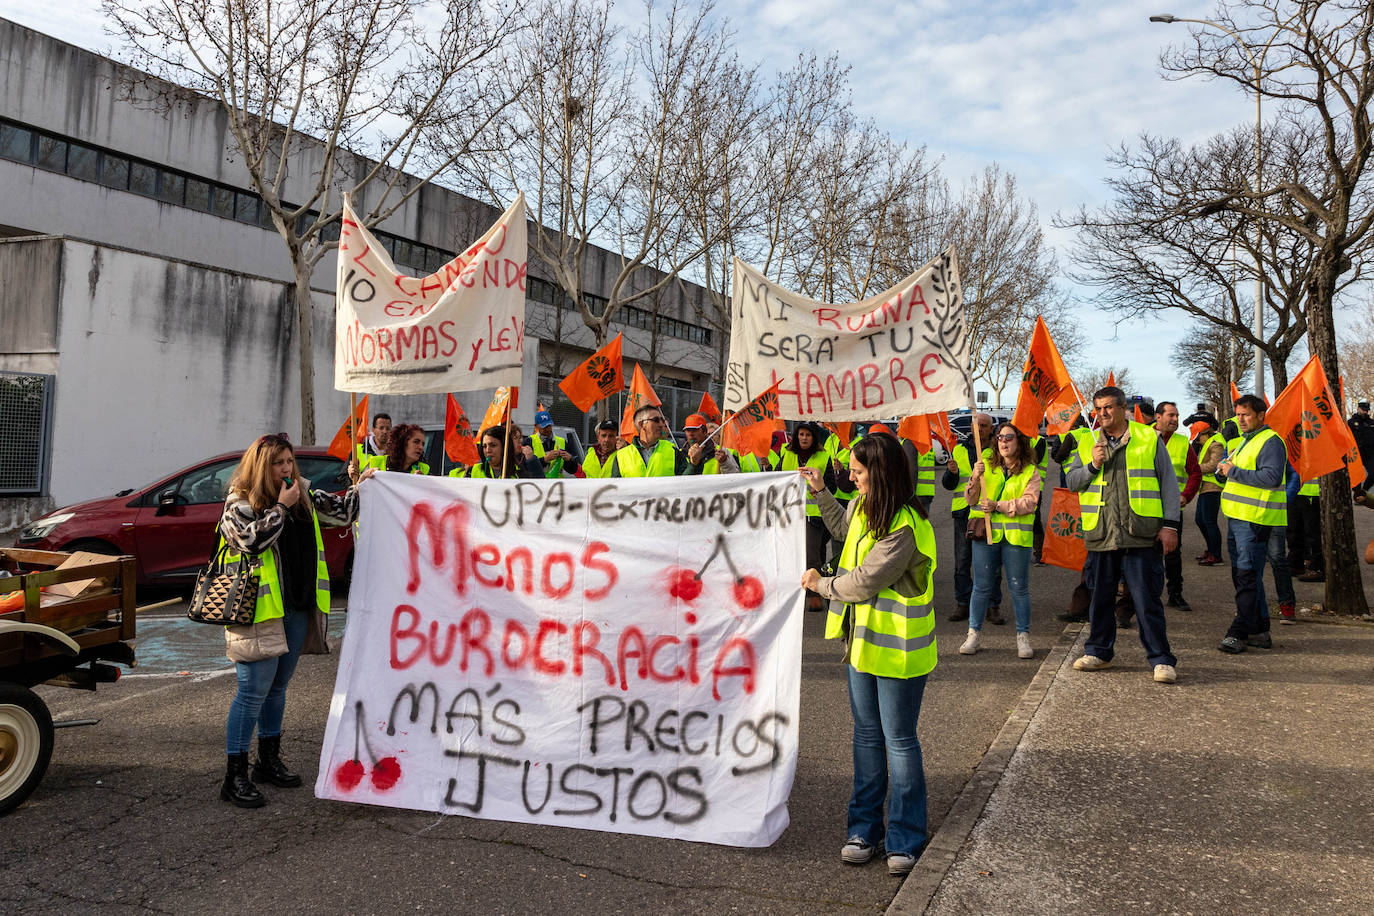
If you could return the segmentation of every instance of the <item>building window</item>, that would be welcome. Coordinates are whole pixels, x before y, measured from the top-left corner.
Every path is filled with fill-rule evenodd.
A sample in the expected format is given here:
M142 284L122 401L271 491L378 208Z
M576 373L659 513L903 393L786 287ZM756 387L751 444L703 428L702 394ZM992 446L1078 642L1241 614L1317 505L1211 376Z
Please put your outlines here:
M221 187L212 187L210 197L210 212L223 218L230 219L234 218L235 204L235 192L230 189Z
M66 142L52 137L40 136L35 164L40 168L58 172L65 171L67 146Z
M238 191L235 196L235 207L234 218L241 222L253 224L257 222L259 199L256 195Z
M129 190L146 197L156 197L158 169L153 166L133 161L130 165Z
M75 177L90 181L97 181L99 172L99 154L97 150L80 144L72 143L69 148L68 154L67 173Z
M182 205L185 199L187 181L183 176L163 170L159 170L159 179L156 197L165 202Z
M0 124L0 157L23 163L33 163L33 132L19 127L7 124Z
M185 203L188 208L206 212L210 211L210 198L211 188L208 183L194 179L187 179L185 183Z
M129 185L130 162L126 159L106 153L103 157L101 177L101 184L115 189L127 189Z

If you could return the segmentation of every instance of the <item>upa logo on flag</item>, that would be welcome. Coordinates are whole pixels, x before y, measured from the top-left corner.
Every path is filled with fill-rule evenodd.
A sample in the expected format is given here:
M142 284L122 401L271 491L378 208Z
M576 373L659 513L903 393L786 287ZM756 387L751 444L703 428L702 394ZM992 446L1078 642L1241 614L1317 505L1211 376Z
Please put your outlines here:
M1060 511L1053 515L1049 522L1051 530L1055 535L1082 539L1084 536L1080 518L1067 511Z
M587 367L588 374L603 394L609 395L617 391L617 376L615 368L607 357L600 355L596 355L589 360Z

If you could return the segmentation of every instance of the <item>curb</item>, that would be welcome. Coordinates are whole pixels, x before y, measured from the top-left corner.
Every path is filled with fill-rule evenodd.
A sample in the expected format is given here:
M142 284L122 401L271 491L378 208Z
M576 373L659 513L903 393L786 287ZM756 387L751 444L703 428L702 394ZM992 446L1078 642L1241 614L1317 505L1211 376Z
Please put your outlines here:
M925 912L979 819L993 791L999 783L1025 732L1059 673L1067 663L1072 650L1086 637L1086 624L1072 623L1066 625L1057 642L1050 650L1005 723L995 737L911 872L905 880L885 912L891 916L919 916Z

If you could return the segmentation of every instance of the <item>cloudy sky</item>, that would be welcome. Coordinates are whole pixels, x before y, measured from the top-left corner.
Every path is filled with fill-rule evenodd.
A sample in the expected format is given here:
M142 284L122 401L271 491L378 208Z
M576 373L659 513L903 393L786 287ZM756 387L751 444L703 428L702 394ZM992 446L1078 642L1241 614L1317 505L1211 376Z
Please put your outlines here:
M733 23L742 56L788 65L800 51L836 52L850 68L857 109L896 136L943 158L945 174L958 181L995 162L1016 175L1024 193L1036 203L1062 263L1068 261L1073 238L1048 227L1052 215L1104 202L1105 156L1112 148L1145 132L1194 140L1235 125L1252 123L1252 102L1235 88L1199 80L1168 82L1158 75L1159 51L1187 38L1187 26L1149 23L1151 13L1206 19L1214 7L1209 0L920 0L903 2L860 0L718 0L718 12ZM1128 366L1140 392L1158 398L1184 399L1167 356L1185 327L1178 321L1153 320L1129 325L1085 302L1079 307L1092 351L1087 364ZM0 16L102 53L113 50L96 0L0 0ZM621 1L621 14L631 15L638 3Z

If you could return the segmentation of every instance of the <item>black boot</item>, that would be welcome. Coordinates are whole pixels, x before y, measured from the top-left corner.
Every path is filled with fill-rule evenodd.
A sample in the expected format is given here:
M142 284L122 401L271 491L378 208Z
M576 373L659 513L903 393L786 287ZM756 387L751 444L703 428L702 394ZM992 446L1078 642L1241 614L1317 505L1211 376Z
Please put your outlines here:
M258 756L253 765L252 774L254 779L280 787L291 788L302 786L302 778L288 769L280 757L280 736L268 737L258 736Z
M226 776L220 793L222 799L242 808L257 808L266 804L266 799L248 777L248 753L227 754Z

